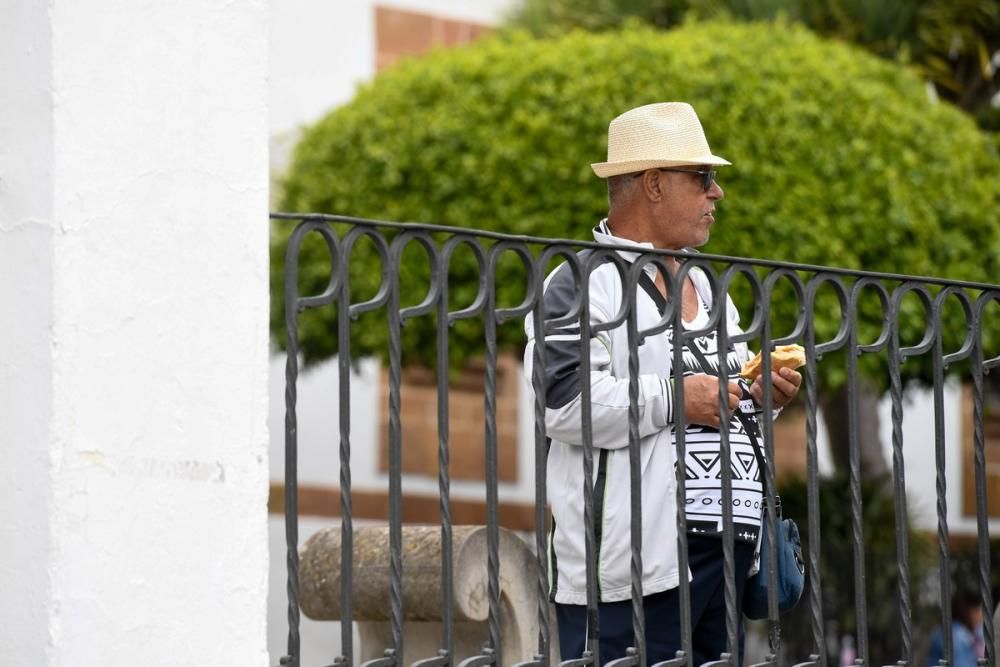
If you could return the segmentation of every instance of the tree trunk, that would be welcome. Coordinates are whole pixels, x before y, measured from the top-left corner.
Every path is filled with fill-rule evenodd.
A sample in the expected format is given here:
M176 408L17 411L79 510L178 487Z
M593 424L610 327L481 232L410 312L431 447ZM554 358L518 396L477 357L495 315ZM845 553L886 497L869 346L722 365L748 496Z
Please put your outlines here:
M889 472L889 467L883 453L880 436L880 421L878 411L879 395L872 385L860 378L856 389L858 410L857 419L861 477L865 480L881 477ZM837 471L845 474L849 472L850 449L849 404L847 386L834 390L825 390L821 392L820 403L829 438L833 462Z

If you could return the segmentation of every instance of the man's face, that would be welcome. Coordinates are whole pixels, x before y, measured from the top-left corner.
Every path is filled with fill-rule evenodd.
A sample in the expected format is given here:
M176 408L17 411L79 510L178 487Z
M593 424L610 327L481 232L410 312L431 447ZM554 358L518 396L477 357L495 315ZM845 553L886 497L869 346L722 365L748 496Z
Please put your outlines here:
M724 197L723 189L712 179L706 191L705 184L709 180L704 173L712 170L710 166L675 167L669 170L659 170L663 196L658 204L656 216L658 228L654 231L655 245L660 248L675 249L703 246L709 239L711 226L714 222L715 203Z

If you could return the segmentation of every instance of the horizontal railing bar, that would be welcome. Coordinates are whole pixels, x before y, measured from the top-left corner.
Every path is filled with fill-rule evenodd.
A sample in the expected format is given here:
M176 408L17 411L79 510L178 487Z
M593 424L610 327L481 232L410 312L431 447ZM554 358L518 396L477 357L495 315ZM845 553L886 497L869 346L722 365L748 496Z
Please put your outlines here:
M622 250L621 246L576 240L550 237L538 237L440 225L406 222L394 222L330 214L302 214L279 212L272 212L269 217L274 220L315 221L350 224L404 230L447 233L501 241L509 241L545 245L566 245L581 248ZM643 253L672 257L689 257L695 253L700 260L747 264L764 268L781 268L797 271L807 271L863 278L903 281L917 281L940 286L952 286L980 290L1000 290L1000 285L967 281L950 280L937 277L877 272L835 267L704 253L664 250L649 248L641 249Z

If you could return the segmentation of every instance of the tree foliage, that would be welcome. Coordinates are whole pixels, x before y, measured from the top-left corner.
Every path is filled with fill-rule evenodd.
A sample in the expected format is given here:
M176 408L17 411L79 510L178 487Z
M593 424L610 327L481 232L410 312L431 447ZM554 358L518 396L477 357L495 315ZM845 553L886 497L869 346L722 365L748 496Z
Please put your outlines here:
M993 0L895 0L891 2L872 2L868 0L829 0L822 2L807 0L522 0L510 17L511 24L527 29L538 35L548 35L575 28L596 31L617 28L630 21L641 21L660 28L671 28L686 20L727 18L748 21L771 20L779 16L801 23L820 35L857 44L882 57L912 65L921 76L932 82L941 96L976 116L983 127L1000 131L1000 110L990 104L1000 87L1000 41L1000 4Z
M726 192L707 252L992 282L1000 272L1000 163L994 146L967 117L950 106L929 101L922 82L909 71L844 44L824 41L802 28L779 22L758 24L701 23L666 32L640 26L601 34L575 32L548 41L511 34L402 64L362 88L352 102L330 113L303 135L284 186L283 211L335 213L392 220L429 222L539 236L584 239L607 209L605 184L593 175L588 164L605 159L607 122L624 110L653 101L687 100L698 109L714 151L735 163L718 177ZM304 313L300 325L301 346L308 361L336 354L335 312L324 309ZM330 265L320 241L303 248L302 294L321 293ZM419 318L403 330L407 360L431 361L435 331L432 318ZM370 248L360 246L351 265L351 284L358 294L374 294L380 279L379 262ZM386 355L386 322L375 318L353 329L353 354ZM482 349L482 324L471 320L458 323L451 338L452 361L459 364ZM403 267L404 305L418 302L427 291L427 259L415 251ZM477 288L477 266L467 257L453 269L453 303L469 304ZM518 266L503 266L497 282L500 303L517 303L524 290ZM279 294L288 224L277 225L272 278ZM905 339L916 342L924 330L922 309L904 312ZM862 312L862 340L872 340L881 326L881 310L867 307ZM818 335L829 338L839 324L839 311L820 312ZM524 333L515 326L499 331L500 347L521 348ZM798 305L792 300L777 304L776 318L792 321ZM274 329L283 337L283 301L275 298ZM958 320L946 349L955 349L966 325Z

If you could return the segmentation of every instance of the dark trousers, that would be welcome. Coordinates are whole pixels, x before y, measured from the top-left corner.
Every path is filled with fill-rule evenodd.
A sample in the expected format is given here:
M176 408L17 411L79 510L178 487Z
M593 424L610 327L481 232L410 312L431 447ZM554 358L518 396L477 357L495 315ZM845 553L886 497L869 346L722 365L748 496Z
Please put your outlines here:
M693 652L695 666L717 659L727 648L724 567L722 541L719 537L688 535L689 563L693 578L690 586ZM675 588L643 597L648 665L674 658L681 645L679 589ZM601 665L625 655L626 648L634 645L631 600L599 604L599 648ZM578 658L585 648L587 624L586 605L555 604L562 660ZM754 545L736 541L734 550L736 597L736 609L741 609L744 584L753 559ZM743 624L741 611L738 625L739 665L743 663Z

